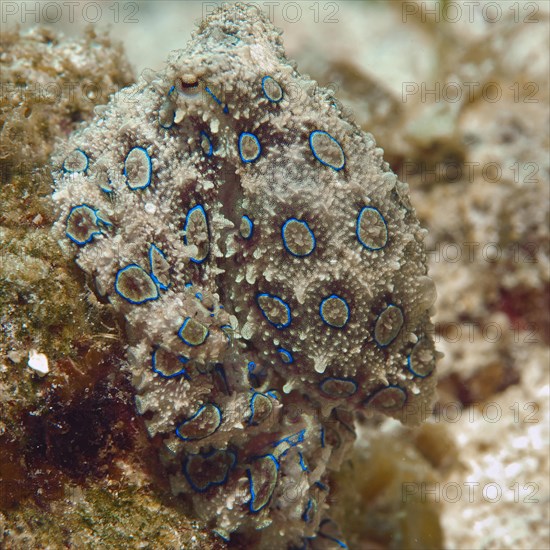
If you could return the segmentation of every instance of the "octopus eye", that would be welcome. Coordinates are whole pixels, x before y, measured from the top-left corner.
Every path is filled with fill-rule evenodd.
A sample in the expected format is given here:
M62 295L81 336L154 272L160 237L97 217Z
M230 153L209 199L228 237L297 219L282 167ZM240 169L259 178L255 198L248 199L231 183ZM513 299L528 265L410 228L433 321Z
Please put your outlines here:
M199 82L197 78L193 75L186 74L181 77L176 78L175 83L176 90L181 93L185 94L189 94L193 95L199 91Z

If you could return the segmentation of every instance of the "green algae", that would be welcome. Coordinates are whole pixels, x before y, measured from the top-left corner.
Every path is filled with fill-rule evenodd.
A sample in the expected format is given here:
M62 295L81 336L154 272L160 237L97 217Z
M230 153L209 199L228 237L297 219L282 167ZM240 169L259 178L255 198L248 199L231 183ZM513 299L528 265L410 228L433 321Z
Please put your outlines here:
M154 493L143 487L128 487L113 489L105 487L82 488L73 486L65 486L64 498L52 504L48 511L31 503L17 510L4 513L4 521L8 526L9 533L4 539L7 548L63 548L67 547L84 548L139 548L143 549L164 548L185 548L190 550L208 548L220 550L226 547L222 542L206 533L194 522L188 520L180 508L162 505Z

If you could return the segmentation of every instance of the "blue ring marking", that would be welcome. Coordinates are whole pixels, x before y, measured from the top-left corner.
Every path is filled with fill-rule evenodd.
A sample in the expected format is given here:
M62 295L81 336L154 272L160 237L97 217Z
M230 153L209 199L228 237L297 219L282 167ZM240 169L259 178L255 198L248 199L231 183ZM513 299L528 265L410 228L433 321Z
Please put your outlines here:
M309 515L309 513L313 505L312 499L310 498L302 515L303 516L301 516L304 522L309 523L312 519Z
M136 146L131 149L126 156L124 163L124 168L123 173L126 178L126 183L128 187L132 190L139 190L144 189L150 185L152 180L152 161L150 156L146 149L140 146ZM133 185L129 183L127 172L126 165L129 155L135 150L139 150L144 153L148 163L148 169L147 167L148 175L147 180L144 184L140 185Z
M272 77L269 75L267 75L262 78L262 80L261 84L264 95L270 102L274 103L278 103L282 100L284 96L282 88L278 82ZM265 83L268 79L273 81L279 88L281 92L281 97L278 99L273 99L267 92L265 88Z
M161 122L160 116L160 112L159 111L158 120L159 126L167 130L172 128L174 124L175 114L175 112L173 113L172 120L169 125L166 125Z
M356 236L360 244L368 250L372 250L374 251L379 250L383 248L387 245L388 235L387 224L384 217L376 207L370 206L364 206L360 211L357 219L356 226ZM366 244L361 238L359 232L362 219L364 212L368 210L376 212L379 216L385 226L386 234L385 242L382 246L373 248Z
M351 378L327 377L320 382L319 385L321 391L330 397L337 398L343 398L350 397L356 393L358 389L358 384ZM325 384L332 381L351 383L354 387L354 390L350 393L348 392L344 394L340 395L335 395L331 393L324 389Z
M208 143L209 147L209 148L208 152L205 152L203 147L202 146L202 142L199 143L201 148L201 149L207 157L211 157L213 154L213 144L211 139L207 133L205 131L201 130L199 134L199 136L205 137Z
M207 232L208 238L208 248L204 258L200 259L194 258L190 258L191 262L198 264L202 263L207 259L209 255L210 245L210 230L206 213L205 209L202 205L198 204L192 208L188 211L186 216L183 229L184 233L183 241L184 240L184 245L188 245L187 233L187 229L190 219L191 214L198 209L200 211L203 217Z
M256 297L257 304L262 314L267 321L277 329L283 329L287 327L291 324L292 319L291 312L289 305L277 296L273 295L269 293L259 293ZM287 321L284 323L276 323L272 322L262 308L259 302L259 298L264 297L276 300L278 302L285 308L287 315Z
M204 454L202 453L188 455L185 459L182 466L182 470L190 486L198 493L205 493L210 487L223 485L226 483L230 473L236 463L236 454L230 450L220 450L214 449ZM223 479L219 481L209 480L204 487L197 486L193 481L192 476L188 471L189 464L193 457L200 457L204 459L207 459L217 454L222 454L229 456L231 461L226 470Z
M384 410L393 411L398 410L406 403L407 399L407 392L401 387L395 384L391 384L381 388L376 391L366 399L363 403L364 406L370 405L373 400L377 397L383 392L389 389L397 389L402 394L403 398L403 402L397 407L380 407Z
M247 367L249 380L252 386L255 388L260 386L262 382L261 378L265 378L266 376L265 367L262 367L254 362L250 361Z
M282 439L281 441L287 441L293 446L295 446L300 443L304 441L304 437L306 430L307 429L302 429L302 430L292 435Z
M256 365L253 361L250 361L247 366L248 372L248 376L252 386L254 387L258 387L260 385L260 381L258 377L254 372Z
M423 375L416 373L412 365L411 355L409 354L407 357L407 368L411 374L420 378L424 378L429 375Z
M400 306L392 303L389 303L387 307L382 310L376 319L374 325L373 338L376 344L381 348L385 348L392 344L395 340L399 334L405 322L403 312ZM380 318L390 307L396 308L401 314L401 318L402 320L401 325L395 335L386 343L381 343L376 337L376 327Z
M264 393L267 395L278 401L282 400L281 399L280 395L277 394L276 390L269 390Z
M422 341L420 338L419 340L413 347L410 353L407 357L407 367L410 372L415 376L421 378L425 378L431 374L432 374L435 368L435 363L432 363L432 369L428 372L426 374L422 374L416 371L413 365L412 356L415 351L417 347Z
M184 356L180 355L179 354L178 359L182 364L184 364L188 363L190 359ZM191 381L191 378L184 367L180 372L184 377L186 380Z
M163 104L159 109L158 118L157 116L158 120L160 126L165 129L169 129L173 126L175 118L175 111L176 110L172 109L172 119L169 125L165 125L161 122L160 117L160 110L164 107L166 106L166 100ZM170 96L175 89L176 88L173 84L166 95L166 98L171 102L170 97ZM169 105L172 106L172 103Z
M326 520L321 521L318 532L320 536L336 543L340 548L347 549L348 547L345 543L338 539L330 535L326 534L321 531L322 527L328 522L334 524L334 522L328 519L324 519Z
M112 183L110 179L107 183L104 183L98 184L100 190L108 195L111 195L115 191L112 185Z
M155 346L152 356L151 363L153 373L154 372L163 378L168 379L174 378L179 376L183 376L186 380L191 381L191 378L187 372L186 368L182 367L180 371L167 375L157 368L157 363L156 354L160 346ZM178 356L178 360L183 364L188 363L190 359L184 356Z
M249 510L253 513L257 513L263 509L269 502L273 492L272 490L269 497L263 505L255 509L254 502L256 498L256 493L254 489L254 483L252 477L252 472L250 468L247 468L247 475L249 478L249 488L251 495L251 499L249 503ZM277 459L271 454L268 454L255 459L258 460L265 458L268 458L272 460L278 473L280 467Z
M294 360L293 356L290 351L287 350L281 347L276 349L279 353L281 357L282 362L286 364L290 364L294 362Z
M230 537L217 530L212 530L212 534L213 533L218 536L223 540L226 542L230 542Z
M203 296L202 293L198 292L195 295L195 297L201 301L203 300Z
M410 354L408 357L407 355L407 367L410 372L415 376L421 378L425 378L429 376L433 373L435 367L429 372L426 374L421 374L418 372L414 370L414 368L412 364L412 359Z
M161 290L166 290L170 287L171 283L167 285L164 284L159 280L154 271L153 258L153 254L155 251L166 261L166 257L163 251L159 249L156 245L152 243L149 249L148 255L150 267L150 275L153 280Z
M321 427L320 430L320 437L321 447L324 448L325 446L325 431L324 427Z
M233 327L231 325L228 324L220 326L220 330L224 333L227 339L229 344L231 343L231 335L227 332L233 331Z
M190 346L196 346L200 345L205 342L209 335L209 330L205 326L200 323L206 330L206 333L203 340L200 344L194 344L186 340L183 335L183 332L188 322L192 320L190 317L187 317L178 331L178 337L186 344Z
M155 300L159 298L159 294L158 289L156 285L147 272L140 266L136 264L129 264L118 271L116 275L114 286L116 293L127 301L132 304L138 305L146 302ZM138 301L134 301L127 297L121 292L119 290L118 285L120 276L125 272L130 269L135 269L135 268L139 269L146 277L150 279L156 292L156 295Z
M175 430L176 436L180 439L184 441L198 440L203 439L212 435L218 430L223 420L223 416L220 408L216 405L212 403L207 403L199 408L196 413L182 422ZM192 421L200 415L208 406L212 407L216 410L218 417L218 423L216 427L212 432L200 437L187 437L181 434L180 429L186 424Z
M340 296L334 294L331 295L326 297L321 301L319 308L319 313L322 320L325 324L333 328L344 328L348 322L350 317L350 309L348 304L346 300ZM324 318L323 312L323 308L325 304L329 299L336 299L343 303L346 309L346 319L342 325L338 325L332 324Z
M329 490L328 486L319 481L316 481L314 484L322 490L327 491Z
M105 226L108 227L113 225L112 223L106 220L102 219L98 213L101 210L96 210L97 222L97 223Z
M263 418L258 421L254 420L255 410L255 402L259 397L263 397L267 398L271 408L267 415L268 417L272 412L273 408L271 402L266 394L258 392L254 392L250 399L249 406L251 411L251 415L248 420L248 424L255 426L259 425L266 418Z
M298 454L299 458L299 463L302 470L303 471L308 471L309 469L305 463L304 460L303 455L300 451Z
M208 86L205 86L205 90L214 100L218 105L223 107L223 111L226 115L229 111L227 105L223 105L221 100L212 92Z
M63 163L63 168L64 172L69 173L86 173L89 167L89 158L87 154L81 149L77 148L72 151L71 152L65 159ZM86 163L84 168L80 170L70 170L65 167L65 163L68 157L75 152L77 152L81 154L85 157Z
M304 436L307 429L303 429L296 433L286 437L276 442L272 443L272 446L275 448L282 444L286 442L290 446L286 450L281 453L280 457L284 456L291 448L296 446L304 441Z
M291 255L295 257L304 258L312 254L316 247L316 240L315 236L313 232L305 221L299 220L293 217L286 220L282 226L281 230L281 234L283 242L284 247ZM299 254L292 251L288 245L287 240L285 234L288 224L294 222L295 222L306 228L312 240L312 246L310 251L304 254Z
M74 211L78 209L83 209L93 214L94 218L93 222L97 225L100 222L102 222L97 213L98 211L86 204L83 204L72 207L67 217L66 222L67 229L66 230L66 236L77 245L82 246L89 243L93 240L94 236L102 234L101 230L93 231L86 240L80 241L72 236L69 232L68 227L69 221ZM109 225L111 225L106 222L103 222Z
M345 166L345 155L343 150L341 146L337 140L332 136L328 132L319 130L315 130L310 133L309 140L309 144L312 152L315 158L324 165L330 167L336 171L342 170ZM329 137L337 146L340 150L343 158L343 162L341 166L336 166L329 163L325 161L317 155L313 142L314 137L318 134L325 135Z
M254 134L247 132L242 132L239 137L238 144L239 155L243 163L251 163L257 160L261 154L262 150L261 144L258 139ZM257 154L253 158L247 159L244 158L242 152L242 143L243 139L248 136L253 139L258 149Z
M241 237L242 237L247 240L249 240L252 238L254 230L254 224L250 217L246 215L243 215L241 219L241 227L240 231ZM249 233L245 233L242 228L243 226L243 221Z
M185 288L189 288L194 285L193 284L192 282L191 282L185 283Z

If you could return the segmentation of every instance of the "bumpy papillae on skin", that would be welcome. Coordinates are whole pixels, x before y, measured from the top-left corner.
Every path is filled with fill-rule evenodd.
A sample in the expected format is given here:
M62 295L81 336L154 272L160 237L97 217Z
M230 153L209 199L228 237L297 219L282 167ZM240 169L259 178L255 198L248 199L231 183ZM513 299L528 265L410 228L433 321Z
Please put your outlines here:
M216 12L202 23L186 49L172 53L163 72L145 72L137 83L115 95L89 125L76 133L54 159L55 203L60 215L56 230L64 247L91 278L98 295L106 297L126 319L129 363L138 412L144 416L150 436L163 439L161 455L175 490L191 499L197 514L226 540L234 531L251 535L261 547L326 547L343 542L328 517L328 476L345 458L354 439L354 414L375 409L414 426L426 412L434 391L434 351L429 311L436 294L427 273L421 230L409 200L407 185L398 181L371 137L346 118L330 93L299 73L285 55L278 30L244 6Z

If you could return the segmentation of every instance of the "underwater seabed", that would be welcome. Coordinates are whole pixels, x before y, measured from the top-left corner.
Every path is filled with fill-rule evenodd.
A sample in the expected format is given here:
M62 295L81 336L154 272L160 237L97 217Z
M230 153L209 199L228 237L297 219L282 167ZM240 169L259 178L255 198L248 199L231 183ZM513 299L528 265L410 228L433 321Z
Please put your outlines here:
M427 234L425 241L430 276L435 280L438 297L433 318L436 349L445 355L437 361L438 400L422 413L423 425L411 429L371 411L356 421L357 440L339 471L331 474L330 511L350 549L516 549L549 548L549 479L549 256L548 3L492 2L493 8L449 2L282 2L271 7L274 23L284 30L283 38L288 57L296 60L300 71L331 90L345 114L374 136L392 170L409 185L412 205ZM0 540L5 548L142 547L145 541L160 548L219 548L244 546L240 534L229 543L194 517L190 500L174 497L158 453L159 439L149 439L142 418L136 412L125 352L125 325L106 301L99 300L93 283L61 250L50 229L56 220L51 201L52 181L49 162L59 143L92 118L95 106L105 104L111 94L133 83L144 69L161 70L169 50L184 48L195 25L217 2L122 2L102 5L99 15L76 8L75 14L39 10L36 17L15 2L5 13L8 25L1 35L0 172L2 184L0 286ZM318 236L307 223L289 219L282 232L285 250L299 261L318 248ZM162 250L150 249L150 264L135 270L150 293L162 293ZM319 312L325 321L346 325L350 305L337 295L326 294L336 308ZM137 164L135 187L144 186L150 179L143 153L136 149L128 161L128 172ZM362 216L377 225L372 249L384 242L384 222L368 209ZM240 150L242 162L256 158L255 140L246 138ZM182 318L182 335L189 341L200 336ZM240 235L246 240L257 229L243 218ZM279 99L277 87L263 82L269 101ZM207 135L200 144L205 155L214 149ZM102 215L82 208L77 214L94 220ZM69 168L79 168L82 158L75 155ZM131 297L126 285L122 275L120 291ZM291 230L301 236L297 245L290 238ZM195 246L195 260L202 259L200 246ZM202 212L195 210L199 230Z

